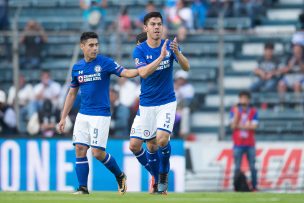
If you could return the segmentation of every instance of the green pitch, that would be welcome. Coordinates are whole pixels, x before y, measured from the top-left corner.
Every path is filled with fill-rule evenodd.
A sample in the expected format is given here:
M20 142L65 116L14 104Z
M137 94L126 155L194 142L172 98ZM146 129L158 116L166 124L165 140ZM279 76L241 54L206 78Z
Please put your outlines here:
M281 203L304 203L304 194L289 194L267 193L170 193L167 196L151 195L144 193L132 193L130 192L123 196L120 196L113 192L93 192L89 195L73 195L68 193L56 192L0 192L0 203L42 203L46 202L53 203L74 203L78 202L91 203L152 203L164 202L181 203L195 203L199 202L210 203Z

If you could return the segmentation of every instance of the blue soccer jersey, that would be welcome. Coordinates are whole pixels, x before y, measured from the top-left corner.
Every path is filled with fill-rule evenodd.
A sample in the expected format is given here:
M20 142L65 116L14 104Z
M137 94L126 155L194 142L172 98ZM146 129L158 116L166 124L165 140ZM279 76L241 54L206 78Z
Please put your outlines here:
M95 59L89 62L87 62L83 59L74 65L72 71L72 75L71 88L80 87L81 97L81 104L79 112L86 115L101 116L111 116L110 107L109 90L110 82L110 78L111 74L120 75L124 68L118 64L113 60L107 57L101 55L97 55Z
M167 43L167 55L160 64L156 71L150 75L145 79L141 77L141 83L140 106L157 106L166 104L171 102L176 101L173 82L173 60L177 61L176 56L169 46L170 42L169 40ZM140 68L147 65L151 63L155 60L160 56L161 50L165 40L162 40L160 46L155 48L149 47L146 41L138 45L135 49L133 53L133 57L135 62L136 68Z

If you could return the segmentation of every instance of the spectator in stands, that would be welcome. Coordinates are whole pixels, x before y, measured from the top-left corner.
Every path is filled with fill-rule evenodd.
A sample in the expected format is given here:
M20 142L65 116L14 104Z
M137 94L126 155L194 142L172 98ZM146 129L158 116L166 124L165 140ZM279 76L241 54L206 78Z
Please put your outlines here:
M86 30L94 30L100 32L102 32L105 26L106 20L106 16L107 0L80 0L80 7L83 11L83 18L84 22L83 29Z
M279 61L274 55L274 44L272 43L266 43L264 47L264 54L262 58L258 60L258 67L254 69L255 78L255 82L253 83L251 87L251 91L275 91L279 77L280 73L278 69Z
M235 2L232 0L223 0L222 3L222 8L224 17L234 17L233 8Z
M180 42L181 41L185 40L186 36L189 31L193 31L194 28L193 23L193 14L191 8L190 8L185 0L178 0L175 5L170 7L166 9L166 14L169 28L177 30L177 38Z
M26 83L24 75L20 75L19 78L19 89L18 94L19 114L19 124L18 129L19 133L24 134L26 133L26 129L27 123L29 119L28 108L29 103L33 100L34 97L33 92L33 88L31 84ZM15 86L11 86L9 90L7 103L9 104L7 105L13 106L16 101L15 94L16 96L16 90Z
M119 93L119 100L121 104L127 107L131 107L135 101L135 100L139 95L137 91L137 85L131 80L121 77L118 81L118 86L117 86Z
M52 137L55 135L56 131L56 125L60 120L60 113L59 109L54 107L51 100L47 99L43 101L42 108L39 110L38 115L40 130L41 135L44 137Z
M127 107L129 110L128 124L127 128L130 129L135 115L133 115L134 113L134 108L138 103L137 99L139 98L140 90L139 85L135 83L131 80L121 77L120 79L119 77L118 84L114 87L116 87L119 94L119 103L125 107Z
M122 39L126 39L130 40L130 36L132 29L132 22L130 16L128 15L128 11L127 7L123 7L119 16L118 17L118 30L119 34L124 38Z
M34 87L34 100L30 103L29 108L29 115L31 116L36 112L38 112L41 108L44 100L48 99L52 101L52 103L56 108L58 104L59 95L60 97L61 88L60 84L56 82L51 79L50 74L48 70L44 70L41 74L41 82L35 86Z
M194 29L200 32L201 31L203 30L205 24L207 12L208 12L207 8L207 4L206 0L194 0L191 7L193 15L194 22L193 20L194 25Z
M16 115L14 111L11 107L7 105L6 100L6 95L4 91L2 90L0 90L0 135L11 135L17 132L16 129Z
M129 120L130 112L129 108L120 103L118 89L116 86L110 89L110 96L111 110L112 116L110 128L110 135L114 137L121 138L127 136L128 136L129 132L128 122Z
M175 74L174 87L176 96L177 104L177 108L175 122L173 131L173 135L184 138L190 133L190 105L194 97L194 89L192 85L188 82L188 72L182 70L178 70Z
M301 30L299 30L293 34L292 38L291 42L292 40L292 44L298 44L302 46L304 46L304 23L303 25L299 25L301 26L300 29Z
M304 79L304 66L303 49L301 45L299 45L295 44L294 46L293 44L293 55L289 58L287 62L287 66L281 69L281 73L285 74L283 78L279 81L278 90L281 95L282 95L286 92L288 88L292 89L296 93L300 93L302 88L302 86Z
M210 17L214 18L218 17L220 13L222 13L224 17L233 17L233 9L234 1L230 0L210 0L210 2L208 8L208 12L207 16Z
M23 44L25 49L24 56L21 60L21 68L28 68L39 69L41 64L42 56L43 46L47 41L47 36L42 26L37 22L33 20L29 20L31 21L28 21L25 28L21 34L20 43L22 43Z
M264 0L237 0L235 1L234 2L234 16L237 17L241 17L241 16L250 18L252 23L252 26L254 26L260 23L260 18L265 15L265 10L266 12L264 5Z
M293 34L292 39L292 44L298 44L302 46L304 46L304 13L301 13L299 16L299 30L295 33Z
M220 11L221 3L217 0L210 0L209 3L208 7L208 11L207 16L213 18L218 17Z
M234 175L239 174L241 170L242 160L243 155L246 155L247 159L249 163L251 174L251 180L252 190L257 190L257 172L255 166L256 151L255 146L255 129L257 128L258 120L258 114L256 109L250 105L250 100L251 96L249 92L245 91L239 92L239 103L231 108L230 115L230 120L231 128L233 131L232 135L233 139L233 151L235 167Z
M180 103L181 106L189 106L191 103L193 99L194 95L194 89L192 85L188 82L189 74L188 72L182 70L178 70L175 74L175 78L174 85L176 96L177 102Z

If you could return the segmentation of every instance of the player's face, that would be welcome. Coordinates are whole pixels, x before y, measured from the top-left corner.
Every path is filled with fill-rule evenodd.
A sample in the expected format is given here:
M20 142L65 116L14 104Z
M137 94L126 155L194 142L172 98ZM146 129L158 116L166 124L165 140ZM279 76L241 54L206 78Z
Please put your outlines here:
M49 83L50 78L49 73L42 73L41 78L41 82L45 85L47 86Z
M302 47L299 45L294 45L293 49L293 53L296 58L300 59L302 56Z
M155 17L148 19L147 25L144 26L145 31L147 32L147 36L148 38L152 38L153 40L157 40L161 39L163 28L162 22L161 18Z
M94 38L92 38L87 40L83 43L81 43L81 48L84 54L85 58L89 59L93 59L96 58L97 54L98 54L99 46L98 39Z
M250 101L250 100L247 96L243 95L244 96L240 96L239 99L239 103L243 106L248 106Z
M271 49L265 49L264 55L266 59L271 59L273 55L273 50Z

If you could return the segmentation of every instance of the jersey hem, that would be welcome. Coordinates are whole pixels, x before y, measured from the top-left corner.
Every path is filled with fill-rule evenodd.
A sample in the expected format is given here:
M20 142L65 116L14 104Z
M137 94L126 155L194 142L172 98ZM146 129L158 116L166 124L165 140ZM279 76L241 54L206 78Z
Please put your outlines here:
M159 130L164 131L170 134L173 133L171 131L161 128L156 128Z
M90 145L84 143L78 142L73 142L74 147L76 144L77 144L89 147L90 149Z
M83 115L94 116L98 116L111 117L111 114L110 113L106 113L102 114L104 113L99 114L89 113L85 113L81 111L78 112Z
M150 104L146 103L141 103L138 105L148 107L155 106L159 106L163 105L173 102L177 101L176 100L176 98L173 98L175 99L164 101L166 102L162 102L157 104L153 103L148 103Z

